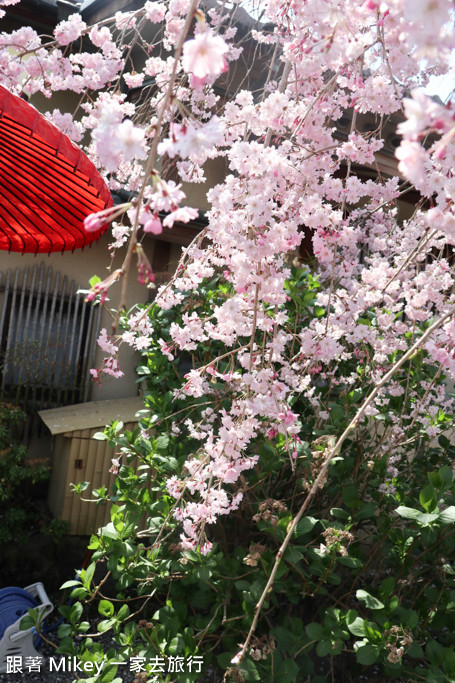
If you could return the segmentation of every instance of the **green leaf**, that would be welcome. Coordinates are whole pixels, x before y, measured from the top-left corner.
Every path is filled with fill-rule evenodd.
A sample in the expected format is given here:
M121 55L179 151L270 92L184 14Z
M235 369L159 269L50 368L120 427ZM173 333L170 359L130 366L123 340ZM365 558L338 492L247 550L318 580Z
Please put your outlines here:
M447 466L443 466L439 471L439 474L442 480L444 487L444 488L449 487L452 483L453 479L453 475L452 468L446 465Z
M289 658L285 658L274 670L274 674L275 680L279 681L279 683L293 683L296 679L296 677L299 672L299 668L295 661Z
M69 612L69 620L74 624L79 620L81 616L83 611L83 607L81 603L75 603L71 608Z
M404 518L416 520L419 514L420 514L419 510L418 510L404 506L399 506L396 510L397 514Z
M361 589L357 589L356 596L359 601L364 602L366 606L370 609L375 610L382 609L384 608L384 604L366 591Z
M316 647L316 652L319 657L326 657L331 654L338 654L337 650L341 641L321 640Z
M114 683L114 679L115 676L117 672L117 666L112 666L106 665L102 670L100 676L96 678L97 683ZM120 679L115 679L116 680L122 680Z
M410 519L418 522L420 526L427 526L439 518L439 513L423 513L418 510L404 506L399 506L396 510L397 514L404 518Z
M297 564L303 557L303 555L301 551L300 551L296 548L292 547L288 547L285 552L284 556L284 560L293 564Z
M373 647L370 643L360 646L356 651L356 659L358 663L366 666L370 666L376 662L378 658L378 653L377 648Z
M82 482L77 483L79 484L70 484L71 489L73 493L76 493L76 495L81 495L83 491L84 491L89 487L90 483L91 482L84 481Z
M127 604L123 604L125 605L122 605L117 614L117 618L120 622L121 621L125 620L129 615L130 614L130 610ZM109 615L104 615L107 616Z
M63 589L81 585L81 582L78 580L71 580L66 582L60 586L60 590L64 590Z
M441 447L445 449L447 449L451 447L450 440L443 434L438 437L438 442Z
M88 592L90 592L84 587L75 587L71 593L71 599L74 600L78 600L86 597Z
M348 398L351 403L356 403L360 401L363 397L365 392L361 389L356 389L348 393Z
M92 289L95 285L100 283L101 282L101 278L99 276L95 275L89 279L89 284Z
M313 622L309 624L304 628L308 636L311 640L315 640L317 641L327 637L327 632L325 628L321 624Z
M346 614L345 616L346 624L351 623L357 618L358 614L357 610L351 609L349 609Z
M421 526L425 527L429 525L439 519L440 516L439 513L420 513L417 517L417 521Z
M104 620L100 621L97 625L97 630L100 634L108 630L116 623L116 619L114 618L110 618L112 619Z
M258 671L254 662L246 658L239 667L241 671L245 674L245 681L261 681L261 677Z
M109 601L104 599L102 599L99 604L98 607L98 611L100 615L104 617L109 618L114 614L114 608L113 604Z
M109 439L108 438L107 435L103 432L97 432L91 437L95 440L105 441Z
M380 585L380 594L382 598L389 598L392 593L394 589L395 585L395 579L392 575L382 581Z
M349 518L349 514L343 509L341 508L333 508L330 510L330 514L337 519L343 520L343 521Z
M449 678L445 676L442 672L432 667L430 667L426 673L425 681L428 683L453 683L454 678Z
M166 435L160 435L155 441L155 446L156 450L161 451L165 451L168 449L169 445L169 437Z
M355 485L349 484L343 488L342 493L343 500L348 507L352 508L356 506L358 502L358 493L359 495L358 489Z
M434 488L439 489L442 487L443 483L442 477L438 471L434 471L432 472L428 472L427 475L429 482Z
M88 567L85 572L84 581L84 585L88 588L89 588L95 572L96 566L96 562L92 562Z
M201 566L196 569L196 574L199 579L203 581L207 581L211 576L211 572L208 566Z
M106 526L102 528L100 533L103 537L108 538L115 540L119 539L121 537L120 536L113 523L109 522Z
M65 654L74 656L75 654L75 648L73 642L70 638L66 637L64 637L61 641L57 651L58 654Z
M363 565L363 561L358 558L350 556L342 557L344 556L341 556L337 557L337 562L342 565L351 568L355 569L359 569L364 566Z
M31 614L28 614L24 615L20 622L20 630L26 630L36 626L37 620L37 614L34 618Z
M397 617L401 623L406 625L406 627L412 629L418 626L419 620L419 616L417 612L413 610L407 609L400 606L397 610Z
M356 617L352 622L347 624L348 630L354 635L360 637L365 637L365 620L360 617Z
M447 466L443 466L439 471L434 471L427 474L430 484L437 489L448 490L452 485L453 479L453 475L451 467Z
M398 596L393 596L390 600L388 607L389 611L389 612L393 613L397 608L399 605L399 600Z
M422 648L417 642L413 642L410 648L408 649L406 654L412 658L419 659L423 658L424 656L424 652Z
M442 523L446 524L455 522L455 506L450 506L446 508L446 509L439 513L439 518Z
M296 527L295 533L297 536L301 535L305 535L311 531L318 521L316 518L310 517L303 517L298 523Z
M332 422L337 425L343 423L346 418L346 411L343 406L331 403L329 405L329 411Z
M375 516L377 506L375 502L367 502L362 505L356 513L356 521L360 521L366 519L368 519Z
M59 626L58 631L58 635L59 639L62 639L71 635L73 631L73 627L69 624L65 623Z
M438 666L444 662L446 654L446 649L438 643L434 639L430 639L427 643L425 649L427 657L432 664Z
M170 655L175 655L182 651L183 650L185 645L183 639L179 636L175 636L168 645L168 651Z
M426 511L431 513L437 506L437 497L436 490L430 485L424 488L421 492L419 496L419 500L422 506Z
M367 621L365 625L365 633L367 637L371 640L376 641L382 637L381 631L379 629L378 625L374 622Z

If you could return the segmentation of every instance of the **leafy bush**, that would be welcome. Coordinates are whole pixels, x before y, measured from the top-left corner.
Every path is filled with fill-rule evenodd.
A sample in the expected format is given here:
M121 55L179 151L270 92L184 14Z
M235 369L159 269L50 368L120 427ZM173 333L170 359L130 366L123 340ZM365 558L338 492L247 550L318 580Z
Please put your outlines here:
M112 501L111 522L90 540L93 563L80 573L80 581L68 582L74 604L61 610L68 622L60 627L60 652L104 663L103 677L88 680L111 680L122 667L111 662L145 657L149 680L201 681L205 678L194 670L172 671L176 658L203 657L205 673L216 671L224 681L339 681L378 680L448 682L455 680L455 586L453 569L455 505L452 467L455 449L445 434L432 440L429 424L448 431L454 425L451 413L429 409L431 393L445 391L444 379L421 349L395 373L401 390L393 392L374 415L362 418L350 429L339 455L333 457L313 496L309 494L338 437L345 432L366 394L374 388L374 369L367 344L339 370L344 377L353 372L358 379L351 385L336 384L336 374L315 373L315 392L330 418L323 420L311 401L300 394L291 407L300 417L302 438L290 443L283 435L267 433L257 438L250 450L260 455L257 465L243 474L231 488L244 494L239 509L214 525L207 520L205 535L215 546L206 556L199 550L181 550L181 528L174 516L179 501L169 494L166 481L181 474L189 453L202 460L204 453L198 447L197 426L203 412L212 409L215 420L232 397L214 377L212 399L183 397L178 392L184 374L223 353L213 341L172 364L162 354L159 339L168 339L169 326L193 305L189 294L177 313L152 307L149 313L156 339L139 369L145 406L138 429L129 433L119 421L97 436L108 440L116 450L112 465L118 473L112 494L103 489L94 492L101 503ZM287 285L289 326L305 327L314 316L325 315L314 303L319 284L305 269L295 269ZM83 605L98 603L100 633L111 630L114 646L106 652L93 636L83 638L88 628ZM199 290L199 303L211 308L228 296L228 286L212 279ZM156 678L150 661L158 656L168 663L168 673ZM256 618L244 659L237 654ZM397 415L407 439L396 439ZM106 577L94 581L96 566L106 569ZM186 439L178 432L184 425L191 435ZM363 324L375 325L373 313ZM89 484L74 487L80 495ZM112 595L105 587L109 575ZM292 538L282 545L291 528Z
M8 403L0 403L0 534L3 543L7 544L20 541L34 528L36 521L36 505L34 499L34 487L48 479L49 475L49 466L43 461L31 461L28 457L27 448L19 443L19 429L26 416L21 409Z

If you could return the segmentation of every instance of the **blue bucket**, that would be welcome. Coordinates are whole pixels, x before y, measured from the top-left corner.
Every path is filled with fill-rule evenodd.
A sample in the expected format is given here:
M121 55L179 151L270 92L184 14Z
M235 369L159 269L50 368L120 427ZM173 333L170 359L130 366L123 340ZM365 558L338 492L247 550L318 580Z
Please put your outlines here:
M21 617L28 613L29 609L38 607L38 602L28 592L21 588L17 587L8 587L0 590L0 640L2 639L6 629Z

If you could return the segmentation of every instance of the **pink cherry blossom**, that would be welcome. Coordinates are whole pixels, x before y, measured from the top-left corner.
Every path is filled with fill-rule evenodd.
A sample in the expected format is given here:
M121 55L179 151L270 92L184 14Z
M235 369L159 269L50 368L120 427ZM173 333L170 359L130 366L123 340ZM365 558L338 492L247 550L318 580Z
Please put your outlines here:
M54 31L55 39L62 45L66 45L78 39L86 28L86 24L78 13L76 13L71 15L68 19L61 22L57 25Z
M166 227L171 228L176 221L186 223L197 218L198 216L198 211L191 207L180 207L169 214L164 218L163 222L163 226Z
M398 167L402 174L407 178L421 191L425 190L426 165L428 158L426 151L419 143L403 140L400 146L395 153L400 162Z
M110 468L109 471L112 474L118 474L119 469L120 465L120 461L116 458L112 458L111 463L112 463Z
M195 38L186 42L183 47L182 65L185 72L191 74L200 79L204 79L208 76L217 76L227 69L227 65L225 56L228 51L228 46L222 37L214 35L210 29L208 29L197 34Z
M160 220L157 216L154 216L148 220L144 223L143 228L144 232L151 233L155 235L161 234L163 230L163 226Z
M237 2L197 10L194 38L183 33L194 26L186 0L148 1L136 11L121 13L88 29L78 14L55 27L56 45L27 26L0 35L0 81L17 94L69 92L77 94L78 114L70 111L71 96L47 117L81 145L106 178L112 192L128 192L132 201L86 217L85 230L95 232L113 220L111 253L125 246L128 258L88 292L87 299L115 306L114 284L136 272L139 281L152 288L154 276L147 254L151 240L164 229L199 218L200 201L193 201L195 185L203 193L206 226L184 250L171 281L158 289L156 302L163 310L178 309L165 340L157 339L149 317L135 309L121 317L127 328L112 338L103 327L98 340L105 360L91 372L93 379L122 376L118 358L121 343L144 352L155 342L170 362L211 343L218 351L203 365L191 369L173 395L190 408L172 431L199 444L180 476L168 480L168 492L176 501L174 516L182 527L182 546L209 553L211 546L203 527L238 508L243 494L238 488L243 473L259 464L254 445L262 435L277 441L294 468L302 428L300 415L290 409L297 394L314 414L318 430L333 418L325 387L345 395L352 387L380 383L391 362L409 349L418 330L452 306L454 278L448 256L455 245L455 131L453 105L431 99L425 89L430 73L446 74L455 45L450 0L346 0L343 4L328 0L264 1L264 24L257 23L248 36L237 28ZM436 419L440 405L453 412L453 403L436 383L423 387L424 397L409 392L410 415L394 415L392 398L403 396L403 386L395 379L383 387L364 413L373 424L380 412L389 411L390 437L377 447L380 456L406 442L406 420L417 420L423 433L432 438L442 430ZM319 286L295 330L289 323L289 276L302 241L310 257L301 272L313 277ZM455 324L450 319L423 347L429 362L455 377ZM216 275L222 282L223 294L209 310L201 300L200 287ZM410 202L409 184L430 201L400 216L402 202ZM390 495L398 464L390 457L381 490ZM144 56L142 69L130 48L140 35ZM218 411L208 406L194 418L193 403L211 402L216 396ZM123 92L127 88L144 88L138 101ZM402 138L394 158L391 153L398 133ZM223 73L223 90L213 86ZM271 65L268 50L277 56Z
M150 0L147 0L144 5L145 14L147 18L150 22L157 23L161 22L163 20L166 10L165 5L161 2L154 2Z

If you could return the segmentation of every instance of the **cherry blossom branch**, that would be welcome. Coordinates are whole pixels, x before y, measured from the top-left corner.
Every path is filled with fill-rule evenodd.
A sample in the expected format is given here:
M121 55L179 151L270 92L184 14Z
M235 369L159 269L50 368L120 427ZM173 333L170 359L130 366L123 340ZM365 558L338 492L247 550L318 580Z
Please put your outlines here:
M396 272L394 273L393 277L388 280L382 291L385 292L388 288L397 278L400 274L412 261L422 250L431 240L437 234L437 230L432 231L434 232L429 233L429 229L427 229L424 234L422 238L411 253L403 262Z
M164 116L173 93L174 84L180 58L185 40L189 31L199 4L199 0L192 0L191 4L174 53L174 62L166 93L161 105L154 128L154 136L150 151L144 170L144 181L138 193L136 200L136 212L135 219L126 255L121 268L123 274L123 278L118 309L118 313L113 325L113 334L116 331L121 313L126 307L127 276L132 258L137 242L137 232L139 221L139 215L145 191L149 177L154 168L156 160L158 147Z

